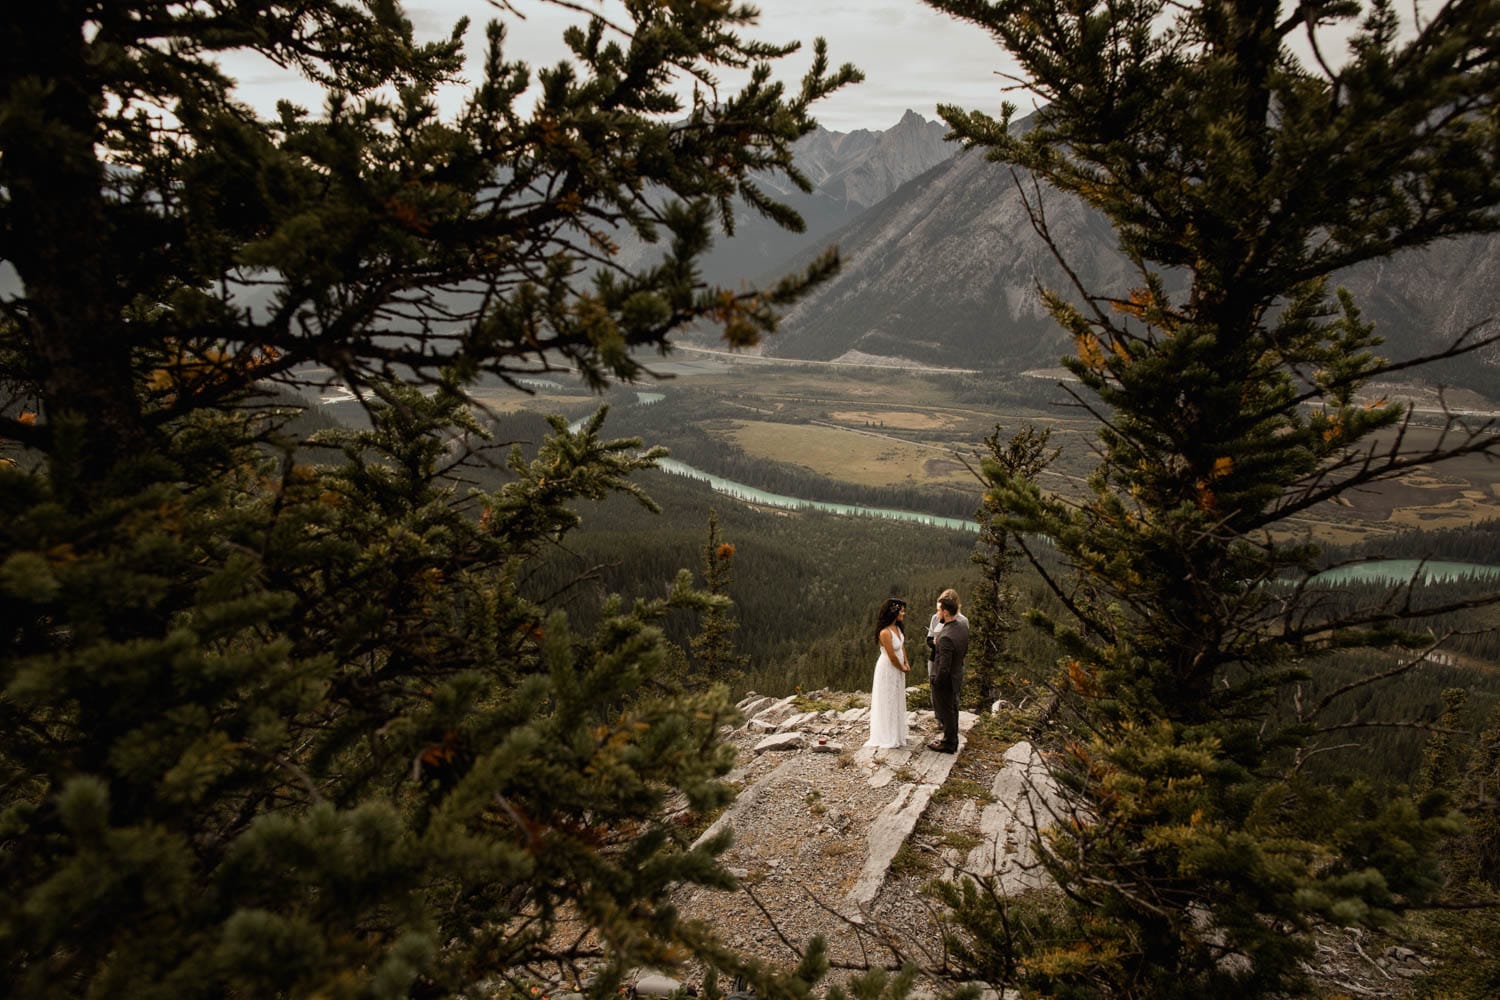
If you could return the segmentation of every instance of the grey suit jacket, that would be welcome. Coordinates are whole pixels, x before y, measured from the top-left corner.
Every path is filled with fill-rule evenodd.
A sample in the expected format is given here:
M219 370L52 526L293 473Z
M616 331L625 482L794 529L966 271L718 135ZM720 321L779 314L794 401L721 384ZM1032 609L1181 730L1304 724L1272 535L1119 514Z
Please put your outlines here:
M931 671L931 678L935 681L945 681L951 676L961 676L969 639L969 629L966 621L962 619L954 619L943 626L936 639L936 648Z

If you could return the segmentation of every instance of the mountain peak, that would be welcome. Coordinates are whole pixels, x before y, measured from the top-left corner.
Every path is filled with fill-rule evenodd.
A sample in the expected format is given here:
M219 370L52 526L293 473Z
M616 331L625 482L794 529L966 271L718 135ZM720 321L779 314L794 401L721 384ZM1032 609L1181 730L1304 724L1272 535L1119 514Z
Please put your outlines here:
M760 275L810 246L823 246L829 235L909 181L954 155L955 147L944 141L946 129L909 110L895 126L879 132L861 128L844 134L819 127L797 140L793 148L798 168L815 186L812 192L802 192L774 173L758 175L756 180L804 217L807 228L803 234L789 233L749 212L742 214L735 239L720 242L703 266L703 273L713 281L736 282L748 275Z

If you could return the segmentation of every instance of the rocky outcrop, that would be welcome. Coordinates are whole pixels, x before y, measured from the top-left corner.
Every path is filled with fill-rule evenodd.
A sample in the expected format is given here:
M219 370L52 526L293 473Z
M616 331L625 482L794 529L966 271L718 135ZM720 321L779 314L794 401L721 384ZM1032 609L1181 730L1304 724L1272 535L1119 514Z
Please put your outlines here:
M864 747L856 757L856 763L870 772L869 783L874 789L896 784L897 794L878 814L870 818L865 837L865 860L858 877L844 899L855 910L872 902L884 884L894 858L906 843L937 790L951 773L957 755L934 752L916 743L905 748L886 750ZM975 718L971 713L960 713L960 753Z
M922 973L913 996L938 996L951 990L938 907L924 889L931 878L995 878L997 892L1008 897L1049 887L1036 856L1037 836L1060 817L1062 805L1042 752L1025 741L1001 750L990 736L974 751L968 736L977 719L965 714L959 754L937 754L923 745L938 732L931 713L921 706L923 689L908 689L910 745L896 750L865 747L869 726L865 695L822 692L787 698L748 697L739 704L747 719L723 735L740 753L730 778L743 788L736 801L696 841L732 831L734 844L720 858L740 885L730 892L684 887L674 900L685 916L706 921L735 950L790 967L814 934L826 938L836 981L859 967L916 965ZM1319 935L1309 973L1330 990L1356 997L1397 997L1433 963L1412 948L1349 929ZM686 967L667 970L638 969L627 977L628 994L667 997L700 981L702 971ZM795 745L760 747L770 737L795 738ZM984 988L985 1000L1008 1000L1013 994Z
M857 961L873 947L919 954L928 946L940 948L941 935L923 886L932 876L965 877L997 866L972 852L937 858L929 826L971 843L993 842L991 852L1007 870L1026 859L1015 850L1025 833L1014 822L1027 814L1024 802L989 803L983 811L971 800L961 829L952 820L957 796L940 794L958 768L976 774L966 756L975 715L961 714L959 754L943 754L925 747L940 731L925 703L925 688L908 689L909 744L899 749L864 746L869 733L867 696L821 692L800 698L770 699L751 695L739 705L747 719L724 737L738 749L738 764L728 777L743 788L734 803L699 836L698 843L728 831L734 840L720 860L741 884L736 893L685 888L677 902L687 915L711 919L732 945L771 960L795 960L794 947L818 933L828 939L834 961ZM1032 775L1036 786L1044 769Z
M990 789L990 801L979 816L978 825L982 842L968 853L961 870L977 877L994 876L1001 894L1012 895L1045 887L1051 883L1040 865L1037 849L1039 835L1061 818L1062 803L1056 787L1039 752L1028 742L1022 741L1011 747L1004 756L1004 765L996 775Z

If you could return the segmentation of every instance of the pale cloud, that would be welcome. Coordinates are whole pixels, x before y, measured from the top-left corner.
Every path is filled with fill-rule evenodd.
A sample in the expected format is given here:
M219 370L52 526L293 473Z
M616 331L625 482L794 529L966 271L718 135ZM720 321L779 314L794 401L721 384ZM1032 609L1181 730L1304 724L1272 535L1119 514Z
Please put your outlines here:
M998 113L1004 84L994 71L1007 63L1005 54L986 33L915 2L864 5L799 2L795 0L761 0L762 20L766 37L811 39L820 35L827 39L831 58L835 63L852 62L865 73L866 82L835 95L819 107L818 117L827 127L842 131L861 127L882 129L894 124L905 110L911 109L930 119L936 119L935 105L946 102ZM807 63L806 59L797 66L800 73Z
M853 63L865 73L865 83L845 89L818 105L815 113L823 125L836 131L889 128L909 109L935 120L938 102L998 112L1004 83L994 72L1004 64L1005 55L983 31L940 14L917 2L850 3L809 0L759 0L761 24L746 35L772 42L802 41L803 50L778 62L775 76L793 88L810 64L814 37L826 38L832 64ZM526 16L519 19L483 0L424 0L406 5L406 13L422 39L446 38L459 18L468 16L467 53L472 61L483 54L485 23L496 18L507 24L506 58L526 62L534 71L569 56L560 36L566 24L579 22L580 15L537 0L515 0L514 7ZM310 84L279 73L257 57L237 56L224 60L225 69L239 80L241 98L268 113L278 99L286 98L317 111L322 107L322 94ZM583 1L579 4L619 20L617 3ZM458 110L463 93L456 89L441 100L445 113ZM725 73L725 87L737 82Z
M775 76L793 88L810 64L813 38L825 37L834 66L851 61L865 73L865 83L841 91L817 106L815 114L823 125L837 131L889 128L908 108L934 120L939 102L998 114L1003 99L1013 100L1025 113L1035 106L1029 94L1007 89L1012 81L999 74L1015 65L983 29L936 12L918 0L750 0L761 12L760 25L746 35L775 43L802 41L804 50L776 63ZM412 0L404 9L422 39L446 38L459 18L468 16L467 53L472 61L483 56L485 23L497 18L507 25L506 58L527 63L533 71L569 57L560 35L568 24L582 22L583 14L538 0L510 0L520 17L486 0ZM322 107L322 94L306 82L294 79L255 57L236 56L225 60L225 69L241 82L241 97L267 113L283 96L316 111ZM1348 25L1319 32L1324 55L1335 67L1345 59ZM571 0L575 7L597 11L618 23L624 23L619 0ZM1434 8L1441 0L1412 0L1412 9L1400 8L1409 35L1412 19ZM456 88L442 96L441 107L449 115L459 108L464 90ZM1295 34L1288 43L1306 61L1310 52L1304 39ZM737 81L727 72L722 83L728 88Z

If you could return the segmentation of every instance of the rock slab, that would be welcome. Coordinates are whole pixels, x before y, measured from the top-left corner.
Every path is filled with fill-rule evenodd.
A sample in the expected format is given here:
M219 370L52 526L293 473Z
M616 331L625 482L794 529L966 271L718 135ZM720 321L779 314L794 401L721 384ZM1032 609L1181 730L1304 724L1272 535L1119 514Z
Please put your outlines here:
M981 813L979 823L984 842L968 853L963 872L979 877L995 876L1000 890L1007 895L1048 886L1050 880L1038 862L1037 837L1060 817L1061 799L1058 788L1040 755L1029 742L1022 741L1007 749L1002 768L993 781L991 791L993 800Z

